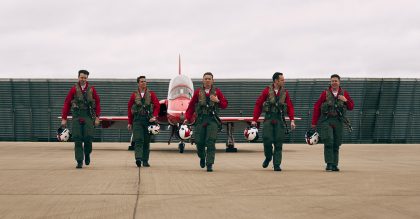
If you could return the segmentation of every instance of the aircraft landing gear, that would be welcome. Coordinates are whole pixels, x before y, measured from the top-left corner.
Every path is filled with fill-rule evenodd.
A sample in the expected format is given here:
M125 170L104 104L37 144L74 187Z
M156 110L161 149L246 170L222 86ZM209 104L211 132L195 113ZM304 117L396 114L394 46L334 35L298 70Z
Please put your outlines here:
M180 143L179 144L179 153L183 153L184 152L185 144L186 143L182 142Z
M128 146L128 150L130 151L134 151L134 144L135 146L134 142L131 142L131 145Z
M128 150L130 151L134 151L135 142L133 140L133 135L132 133L130 140L130 146L128 146Z
M226 152L237 152L237 148L234 147L234 145L230 145L226 144Z
M234 128L233 127L233 123L229 122L228 124L227 122L227 132L228 138L226 144L226 152L237 152L237 148L234 147L234 143L233 132Z

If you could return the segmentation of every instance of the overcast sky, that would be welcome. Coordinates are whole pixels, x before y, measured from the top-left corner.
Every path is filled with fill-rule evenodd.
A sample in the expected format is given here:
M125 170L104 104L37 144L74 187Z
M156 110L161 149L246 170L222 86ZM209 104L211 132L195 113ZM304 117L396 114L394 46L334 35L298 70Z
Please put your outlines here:
M225 0L120 0L116 1L94 0L73 0L69 1L47 0L0 0L0 78L76 78L78 69L87 69L91 73L90 78L134 78L141 74L154 78L171 78L178 73L178 53L182 59L182 72L193 78L200 78L205 71L212 71L216 78L270 78L275 71L285 72L286 78L328 78L333 72L345 77L401 77L420 78L420 1L414 0Z

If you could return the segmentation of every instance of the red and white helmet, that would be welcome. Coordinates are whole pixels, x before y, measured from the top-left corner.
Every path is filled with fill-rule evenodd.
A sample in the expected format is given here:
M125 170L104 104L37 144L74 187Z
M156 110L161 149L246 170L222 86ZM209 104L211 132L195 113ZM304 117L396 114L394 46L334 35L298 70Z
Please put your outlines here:
M61 142L66 142L70 139L71 135L70 130L66 128L60 127L57 131L57 140Z
M244 135L245 139L247 139L249 141L256 141L258 138L258 129L255 127L247 127L244 131Z
M148 126L148 128L149 134L154 135L155 135L159 134L160 130L160 128L159 124L152 124Z
M179 133L179 137L184 140L190 139L193 133L193 131L186 125L181 125L178 132Z
M308 130L305 134L305 139L307 144L310 145L316 145L319 141L319 135L317 131L313 129Z

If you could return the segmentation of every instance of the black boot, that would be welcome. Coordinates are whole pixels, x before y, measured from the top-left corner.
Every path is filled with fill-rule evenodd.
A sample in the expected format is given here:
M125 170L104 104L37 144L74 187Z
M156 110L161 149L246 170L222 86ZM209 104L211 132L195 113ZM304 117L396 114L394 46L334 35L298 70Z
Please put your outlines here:
M88 165L90 164L90 154L85 154L85 164Z
M327 171L332 171L333 169L333 164L332 163L327 163L326 170Z
M150 163L149 165L148 161L143 161L143 166L146 167L150 167Z
M77 161L77 165L76 168L82 168L83 164L83 161Z
M282 169L281 170L280 165L274 165L274 171L281 171Z
M201 158L200 161L200 167L203 168L205 167L205 159Z
M136 159L136 163L137 167L141 167L142 161L141 159Z
M212 164L208 164L207 167L207 172L212 172L213 171L212 166Z
M340 171L340 170L336 164L333 164L332 167L332 171Z
M267 168L271 160L272 159L266 158L263 163L262 166L263 168Z

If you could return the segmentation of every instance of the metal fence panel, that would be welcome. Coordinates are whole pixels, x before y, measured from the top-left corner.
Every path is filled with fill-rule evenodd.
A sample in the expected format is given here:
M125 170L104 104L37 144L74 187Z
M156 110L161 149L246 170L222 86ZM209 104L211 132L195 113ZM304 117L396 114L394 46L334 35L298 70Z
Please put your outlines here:
M345 133L343 140L346 143L368 143L383 142L420 143L420 135L416 135L414 131L420 129L420 98L415 98L420 95L419 79L380 79L358 78L343 78L341 82L342 87L349 92L355 103L355 110L348 112L348 117L351 121L354 129L353 133ZM0 141L55 141L55 132L60 124L59 116L66 96L71 87L76 83L76 79L0 79L0 120ZM297 122L297 129L286 137L286 142L303 143L306 130L310 128L314 104L323 90L327 88L329 83L329 79L287 79L286 86L295 108L295 116L303 118ZM220 111L221 116L252 116L255 102L258 97L266 86L271 84L271 79L218 79L215 85L221 89L229 102L228 109ZM96 88L101 99L102 115L115 115L119 116L127 114L127 103L132 92L138 88L135 80L117 79L92 79L88 82ZM95 141L122 142L129 141L130 133L125 129L118 130L102 129L98 128L95 133ZM160 100L166 99L169 80L164 79L149 79L148 87L155 92ZM234 124L234 139L240 143L245 141L242 135L243 131L247 124ZM163 127L160 135L156 136L154 140L164 142L168 140L170 132ZM220 133L218 142L224 142L227 137L225 133ZM192 79L196 89L201 85L201 79ZM259 132L263 133L262 126Z

